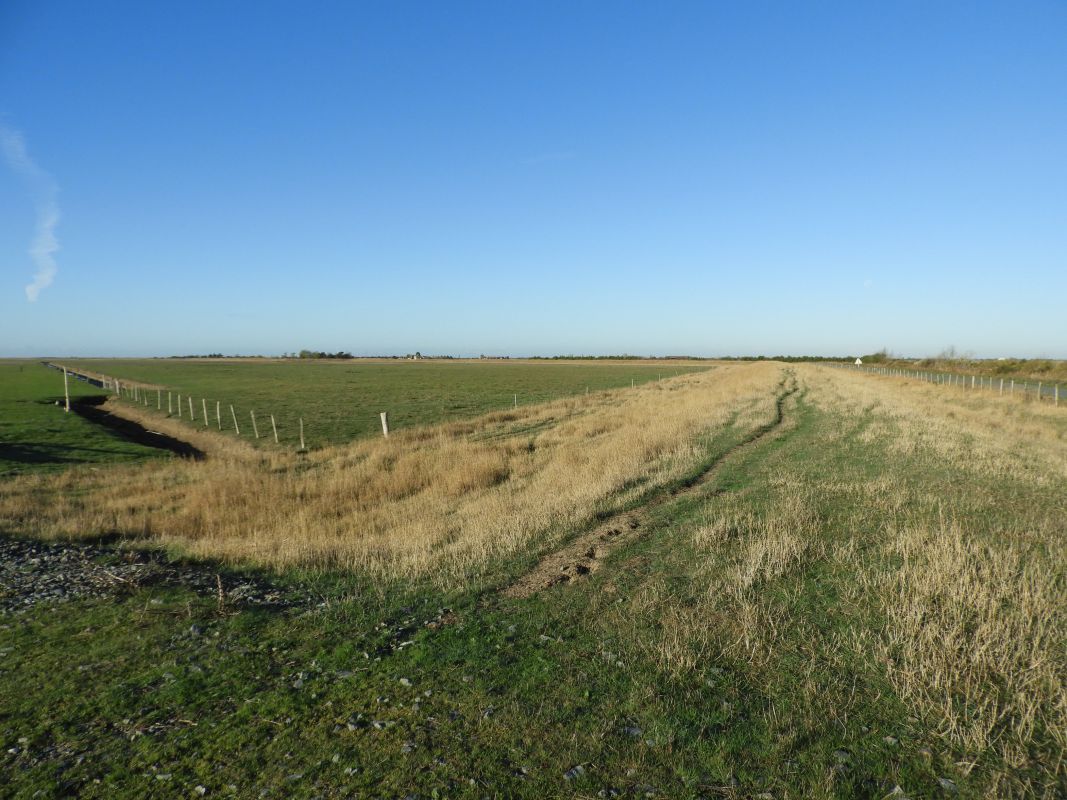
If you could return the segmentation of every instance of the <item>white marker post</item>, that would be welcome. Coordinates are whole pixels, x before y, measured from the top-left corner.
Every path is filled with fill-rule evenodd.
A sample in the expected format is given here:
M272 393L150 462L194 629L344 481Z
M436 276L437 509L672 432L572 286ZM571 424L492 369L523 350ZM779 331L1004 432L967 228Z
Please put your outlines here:
M275 443L278 444L279 440L274 417L272 413L270 416L271 422Z
M231 414L235 428L236 433L238 436L240 435L239 428L236 416L234 409L232 405L229 406Z
M188 399L190 421L195 421L194 411L192 397L191 399L191 395Z
M172 415L173 413L172 393L168 390L168 416Z
M221 416L220 412L221 402L217 400L216 405L216 413L217 423L219 431L223 430L222 429L221 422Z
M301 417L299 420L300 446L300 450L302 451L306 450L304 438L304 430L303 421Z
M380 412L380 416L383 432L384 437L389 437L388 412L382 411L384 412Z

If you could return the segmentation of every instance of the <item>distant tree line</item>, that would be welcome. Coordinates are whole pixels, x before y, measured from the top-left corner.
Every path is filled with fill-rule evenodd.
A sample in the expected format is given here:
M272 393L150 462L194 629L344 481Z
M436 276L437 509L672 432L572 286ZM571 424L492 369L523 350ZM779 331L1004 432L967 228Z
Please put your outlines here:
M217 358L257 358L262 356L247 356L235 355L227 356L221 353L211 353L209 354L198 354L180 355L168 356L168 358L179 359Z
M776 355L772 356L761 355L757 356L723 356L714 360L731 361L778 361L792 363L825 362L849 362L854 361L855 356L822 356L808 355L796 356ZM862 356L862 360L866 361L870 356Z
M315 351L303 349L294 354L285 354L282 356L288 358L311 359L351 359L355 357L350 352L344 351L338 351L335 353L331 353L323 351Z
M628 354L614 355L578 355L568 354L566 355L542 356L531 356L529 360L644 360L649 357Z

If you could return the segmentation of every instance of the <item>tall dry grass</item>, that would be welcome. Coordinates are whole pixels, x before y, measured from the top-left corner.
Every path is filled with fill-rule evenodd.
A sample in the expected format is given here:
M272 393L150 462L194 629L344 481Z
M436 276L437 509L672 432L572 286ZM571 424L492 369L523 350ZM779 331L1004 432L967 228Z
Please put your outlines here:
M1057 797L1067 783L1067 448L1063 430L1065 410L943 391L921 384L798 365L805 403L815 407L811 426L791 436L792 457L810 460L812 466L784 470L773 454L752 462L743 488L710 497L685 530L683 553L672 566L686 576L684 596L679 597L679 580L651 574L623 599L604 604L605 631L650 624L654 634L634 634L635 647L675 680L686 682L718 662L740 664L771 697L788 697L788 709L769 705L774 727L785 740L833 720L844 730L889 688L924 727L942 736L960 771L977 770L975 787L989 797Z
M432 576L452 584L484 569L488 563L531 547L544 548L571 529L588 523L599 507L623 503L646 487L678 476L704 456L699 438L732 423L755 425L773 416L774 389L783 374L779 364L731 365L631 389L604 392L486 416L475 420L395 433L392 437L317 451L302 457L281 453L265 455L212 442L198 442L214 456L203 462L167 462L13 479L0 486L0 519L5 530L48 537L81 537L113 532L180 546L193 554L277 566L316 565L360 570L386 577Z
M856 569L856 594L873 597L885 618L882 631L855 630L855 650L880 660L897 692L959 749L975 759L960 765L966 771L991 751L1006 769L990 769L988 786L995 796L1055 796L1067 781L1067 570L1067 430L1064 409L976 393L955 392L908 381L809 370L810 400L830 413L863 425L859 439L877 450L873 458L931 459L961 476L971 491L947 491L938 486L907 490L890 476L866 482L854 496L868 507L855 513L869 525L872 505L880 522L875 549L856 562L856 541L840 542L834 552ZM1034 782L1019 777L1029 770L1046 776Z
M812 398L822 409L842 417L844 423L857 421L871 410L864 435L869 442L892 439L892 456L932 452L958 468L983 475L1011 477L1022 475L1044 486L1067 478L1067 407L1002 396L989 392L934 385L905 378L885 377L819 367L805 367L804 373L813 390Z
M886 545L899 560L899 568L877 575L871 583L880 596L887 623L873 650L884 660L901 695L941 720L941 731L967 752L978 752L995 743L1009 766L1027 767L1027 745L1039 725L1051 734L1061 753L1067 752L1067 699L1064 694L1063 616L1067 597L1063 563L1051 562L1026 543L1010 539L994 542L967 532L958 521L946 521L939 526L905 525Z

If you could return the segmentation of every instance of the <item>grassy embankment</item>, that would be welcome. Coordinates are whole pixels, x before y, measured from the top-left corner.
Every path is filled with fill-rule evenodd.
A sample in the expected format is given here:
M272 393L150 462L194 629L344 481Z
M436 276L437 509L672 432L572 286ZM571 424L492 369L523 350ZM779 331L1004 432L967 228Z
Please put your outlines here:
M781 370L778 366L724 367L618 390L598 392L430 428L401 429L387 439L378 437L301 455L284 451L258 453L248 448L220 447L206 463L170 462L68 476L61 482L29 477L11 482L0 496L0 511L15 529L56 537L80 537L114 533L178 545L195 554L283 566L306 565L362 570L389 579L433 574L440 581L466 581L493 560L509 558L529 545L588 523L596 514L638 499L647 489L680 474L702 458L705 437L734 421L744 403L774 403L769 390ZM178 423L157 419L157 426L166 432ZM195 443L218 437L202 431Z
M1051 359L970 359L966 358L880 359L871 360L868 356L866 363L872 366L881 366L909 370L921 370L971 376L1024 380L1035 383L1040 382L1050 385L1058 383L1062 387L1061 391L1067 390L1067 361Z
M242 438L253 440L250 412L255 412L261 438L256 444L270 448L274 445L268 415L274 414L282 443L290 447L299 443L298 418L304 418L306 444L310 447L344 443L381 432L379 412L388 411L392 428L397 430L473 417L513 406L547 402L583 393L627 387L679 374L707 369L707 366L672 362L624 362L398 361L176 360L169 359L129 360L88 359L62 362L114 377L164 387L160 404L165 414L167 407L167 390L183 396L182 418L189 423L188 398L193 397L193 429L203 426L202 399L206 399L211 428L217 428L216 401L221 402L222 428L233 436L234 428L228 406L234 405ZM158 398L154 390L148 392L148 409L155 412Z
M321 593L324 605L294 612L219 612L215 601L178 590L132 589L122 601L86 601L3 621L0 631L2 706L3 769L15 796L62 787L91 796L179 796L202 786L210 795L301 797L622 795L756 797L1060 797L1066 789L1064 498L1067 482L1067 414L1046 407L822 368L796 367L802 390L787 406L786 425L725 461L711 484L655 508L651 528L622 547L589 579L518 600L499 593L576 520L563 516L560 530L526 538L508 555L480 545L468 551L483 567L476 581L413 579L409 560L394 558L391 569L317 573L286 571L277 580L303 582ZM781 370L771 365L731 397L738 416L720 416L653 475L666 482L712 461L769 418ZM552 453L567 468L554 475L560 492L620 456L612 447L595 453L604 462L567 463L580 454L561 443ZM470 503L486 502L523 473L510 473L502 482L468 491ZM438 546L425 556L448 574L455 564L450 546ZM537 437L576 433L565 416ZM635 502L641 494L615 489L618 503ZM618 430L638 436L632 416ZM309 496L308 512L330 507Z

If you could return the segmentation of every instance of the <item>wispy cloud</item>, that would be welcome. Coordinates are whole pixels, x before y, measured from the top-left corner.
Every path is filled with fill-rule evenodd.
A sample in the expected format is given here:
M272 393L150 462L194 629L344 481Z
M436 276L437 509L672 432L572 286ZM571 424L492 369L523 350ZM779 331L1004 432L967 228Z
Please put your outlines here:
M57 199L58 189L50 175L39 167L29 156L22 135L13 129L0 125L0 146L11 169L27 183L33 195L37 213L35 233L29 252L36 268L32 282L25 287L27 299L35 303L41 291L51 285L58 270L54 256L60 247L55 233L60 217Z

